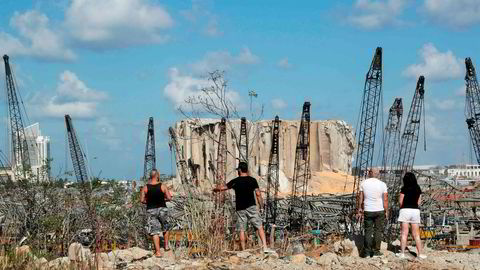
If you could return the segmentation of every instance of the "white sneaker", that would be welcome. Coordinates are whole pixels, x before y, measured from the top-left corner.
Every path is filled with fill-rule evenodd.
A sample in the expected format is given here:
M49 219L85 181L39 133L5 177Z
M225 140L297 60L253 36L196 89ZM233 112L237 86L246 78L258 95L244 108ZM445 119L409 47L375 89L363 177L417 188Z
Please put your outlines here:
M427 257L428 256L424 254L420 254L418 257L421 259L426 259Z
M396 253L396 256L400 258L401 259L407 259L407 255L406 257L404 253Z

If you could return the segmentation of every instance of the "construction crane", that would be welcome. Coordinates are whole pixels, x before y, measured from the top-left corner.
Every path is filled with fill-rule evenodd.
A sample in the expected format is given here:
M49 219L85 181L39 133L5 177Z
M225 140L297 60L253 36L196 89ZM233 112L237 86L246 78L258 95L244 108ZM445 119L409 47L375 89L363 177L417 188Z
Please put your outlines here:
M147 134L144 163L144 177L143 175L144 180L148 179L152 170L156 168L156 161L155 146L154 125L154 121L153 117L150 117L149 120Z
M71 118L69 115L65 115L65 120L70 151L72 163L77 181L83 184L89 182L89 178L87 173L87 169L84 154L81 148L77 138L76 132L75 132Z
M80 146L72 121L71 117L69 115L65 115L65 120L70 151L72 163L77 181L80 185L82 192L82 196L87 207L88 221L94 230L95 232L95 237L98 237L98 229L99 229L95 206L92 203L92 187L87 173L86 158Z
M191 184L190 180L191 180L190 172L187 167L187 164L183 156L178 143L178 139L175 130L171 127L170 126L169 131L171 139L171 142L174 147L176 154L177 169L179 174L179 178L182 184Z
M393 103L389 110L389 114L386 126L385 125L384 136L383 163L383 169L381 177L388 185L393 183L389 183L392 178L391 176L394 175L395 168L398 162L398 154L399 152L397 148L399 147L401 138L401 128L403 113L403 109L402 98L395 98Z
M400 190L403 175L407 172L412 170L413 168L419 136L420 127L422 112L424 109L424 97L425 91L424 86L425 80L424 76L420 76L418 80L412 102L401 139L398 163L395 172L395 179L389 190L389 204L391 209L391 213L390 217L392 222L394 223L398 213L399 208L398 203L398 194Z
M294 172L292 184L292 189L288 213L289 213L289 225L291 230L302 230L304 227L305 217L307 205L306 195L309 181L311 176L310 167L310 102L305 102L303 106L302 114L296 148Z
M240 128L239 147L239 160L242 162L246 162L248 165L248 139L247 126L247 122L245 116L241 118Z
M276 224L277 214L278 193L279 187L279 131L280 121L278 116L276 116L274 121L272 121L272 142L269 160L267 179L266 202L266 207L265 216L266 224Z
M219 134L217 154L216 171L215 170L216 185L218 186L222 185L226 183L227 159L227 146L226 123L226 119L222 117L219 127ZM222 191L216 194L216 206L219 207L224 201L225 195Z
M11 163L13 167L14 174L17 176L23 175L25 179L29 170L30 172L30 160L22 117L21 107L20 107L16 89L16 82L9 63L9 57L5 54L3 57L5 66L6 78L6 85L8 108L9 117L11 133L12 158Z
M360 182L365 179L368 169L372 166L376 133L379 105L382 94L382 47L377 47L369 70L366 75L366 79L364 87L363 97L361 106L360 125L358 130L358 145L356 151L354 174L353 199L358 203L353 203L354 209L355 212L359 204L358 199Z
M465 58L466 70L466 74L465 78L466 86L466 100L465 105L466 121L474 151L476 156L477 161L480 165L480 88L477 80L475 68L470 58Z

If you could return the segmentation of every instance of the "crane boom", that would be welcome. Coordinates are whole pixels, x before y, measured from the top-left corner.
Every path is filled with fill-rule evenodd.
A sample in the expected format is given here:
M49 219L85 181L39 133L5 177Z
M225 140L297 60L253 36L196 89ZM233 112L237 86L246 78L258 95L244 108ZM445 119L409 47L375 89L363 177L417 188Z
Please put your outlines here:
M389 188L389 204L391 207L392 213L390 216L390 222L394 223L398 213L399 209L398 201L397 200L401 185L403 175L407 172L412 170L415 158L419 135L421 118L424 104L424 97L425 91L424 86L425 80L424 76L420 76L418 80L412 102L401 139L401 142L398 162L395 171L395 177L393 183Z
M153 117L150 117L149 119L146 144L144 162L144 179L148 179L152 170L156 168L156 161L155 146L154 125L154 121Z
M377 47L369 70L366 75L361 110L360 125L358 131L358 145L356 151L353 193L352 200L358 200L360 182L365 179L368 168L372 166L376 133L379 105L382 93L382 47ZM354 204L354 210L356 210L357 204Z
M65 115L65 120L70 151L72 163L77 181L83 184L89 181L86 164L83 152L78 141L73 125L70 115Z
M382 177L381 178L389 185L394 183L390 183L394 175L395 168L397 164L398 160L399 152L397 148L399 147L401 138L401 128L403 113L403 107L402 98L396 98L393 103L389 110L389 114L386 126L385 125L384 146L384 153Z
M241 118L240 128L239 147L239 157L240 161L246 162L248 165L248 139L247 126L247 122L245 116Z
M216 185L222 185L226 183L227 159L227 146L226 123L226 119L222 117L219 127L219 137L217 153L216 172L215 171L216 181ZM223 202L224 204L225 197L224 193L221 192L216 194L216 202L218 208Z
M480 88L477 80L475 68L470 57L465 59L466 69L466 74L465 78L466 86L466 121L469 132L472 145L476 156L477 161L480 165Z
M310 102L305 102L303 106L302 115L297 142L295 160L295 164L292 185L292 190L289 208L289 217L290 229L295 230L301 230L304 226L305 217L307 205L306 196L309 180L311 176L310 169Z
M171 127L170 126L169 131L170 135L172 144L173 144L176 154L177 168L179 173L179 177L182 184L191 184L190 179L191 181L191 178L185 159L184 159L178 143L178 139L175 130Z
M269 161L267 180L266 209L265 213L266 217L266 224L276 224L279 183L279 131L280 121L278 116L276 116L274 121L272 121L272 142Z
M26 178L26 172L30 170L30 160L23 122L22 119L22 115L18 99L15 80L9 63L9 58L7 54L3 56L5 66L6 80L6 85L8 108L9 117L11 132L12 153L11 162L16 176L22 174Z

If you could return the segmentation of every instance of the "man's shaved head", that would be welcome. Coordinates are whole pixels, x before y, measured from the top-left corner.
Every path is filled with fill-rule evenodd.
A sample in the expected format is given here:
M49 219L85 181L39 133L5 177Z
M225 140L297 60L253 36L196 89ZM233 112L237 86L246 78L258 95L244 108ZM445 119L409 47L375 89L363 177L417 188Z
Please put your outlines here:
M379 170L376 168L370 168L368 171L368 177L378 177L379 173Z
M156 169L152 169L150 176L151 179L158 176L158 171Z

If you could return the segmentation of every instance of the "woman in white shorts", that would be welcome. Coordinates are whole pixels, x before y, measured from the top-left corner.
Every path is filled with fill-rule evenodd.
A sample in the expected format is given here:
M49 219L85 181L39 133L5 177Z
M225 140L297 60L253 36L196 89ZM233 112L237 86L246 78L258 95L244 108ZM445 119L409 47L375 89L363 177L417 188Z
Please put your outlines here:
M422 192L417 182L416 176L412 172L407 172L403 178L403 187L401 188L399 200L400 206L400 210L398 220L401 224L401 253L396 255L402 258L406 258L405 254L404 254L406 247L409 229L409 223L411 226L412 235L416 243L417 252L417 256L423 259L427 257L423 252L422 242L420 237L419 226L421 222L419 206L421 202L421 194Z

